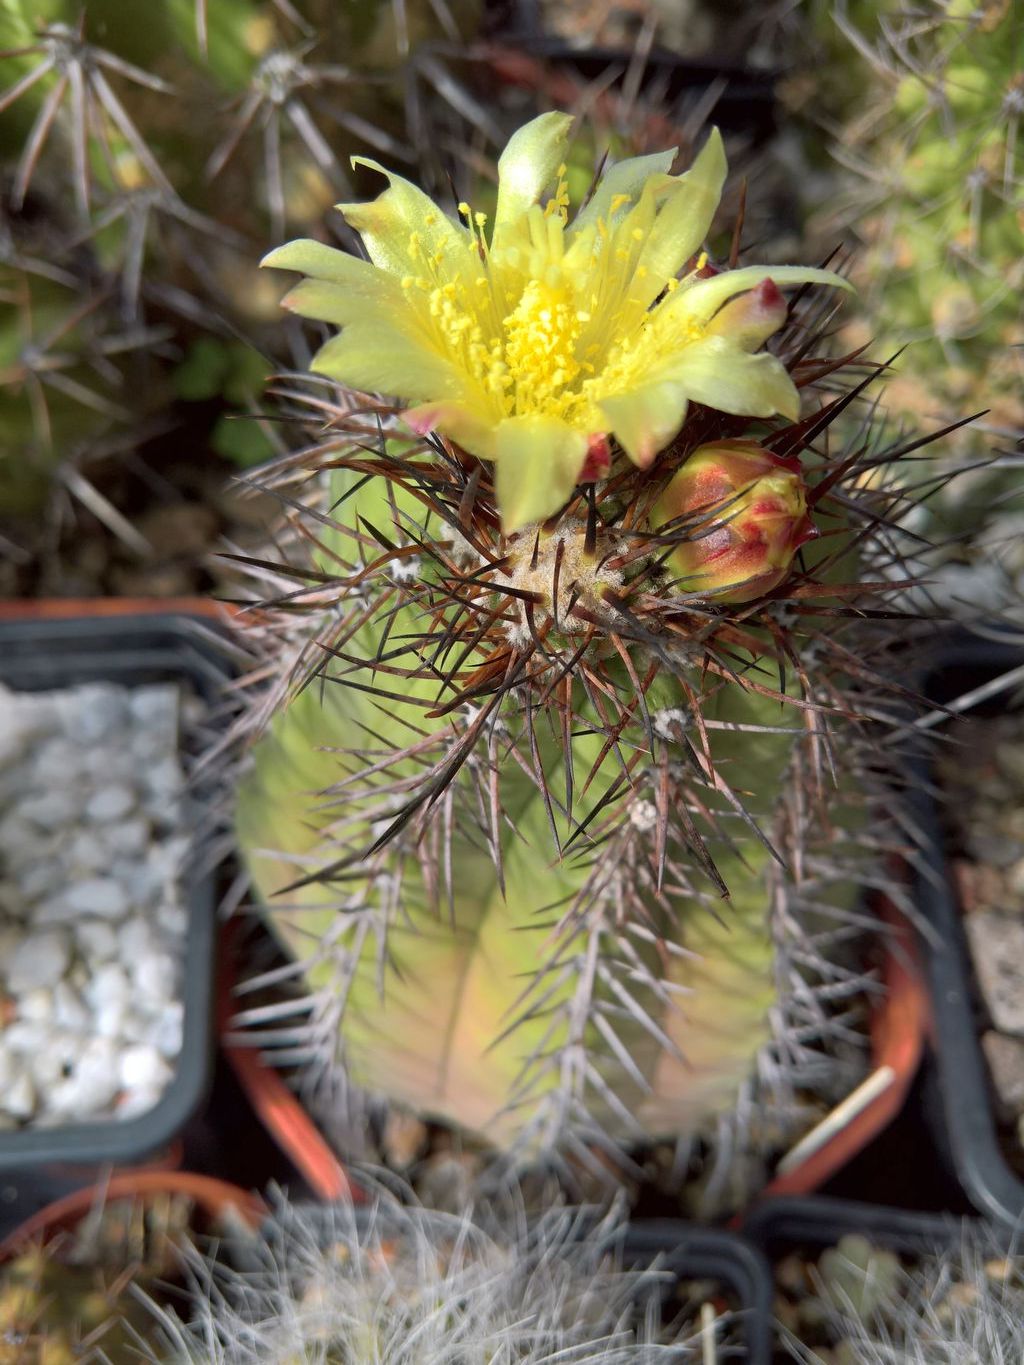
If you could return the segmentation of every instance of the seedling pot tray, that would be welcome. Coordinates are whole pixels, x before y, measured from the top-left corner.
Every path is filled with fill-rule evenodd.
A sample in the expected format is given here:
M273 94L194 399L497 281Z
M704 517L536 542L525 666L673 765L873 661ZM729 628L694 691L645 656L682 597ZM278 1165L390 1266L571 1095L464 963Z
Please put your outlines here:
M912 893L923 922L921 948L933 1003L933 1040L936 1057L935 1085L940 1122L936 1124L938 1144L969 1200L979 1211L1005 1225L1018 1226L1024 1217L1024 1183L1012 1169L999 1144L993 1098L980 1042L976 988L961 912L947 859L937 799L932 751L924 744L911 757L906 802L920 848L912 868ZM1024 664L1024 650L1019 645L958 633L948 636L929 654L921 690L938 707L962 694Z
M230 675L226 653L211 622L209 608L181 606L172 611L120 604L116 612L103 603L95 616L88 604L47 604L39 615L0 607L0 682L16 691L40 691L99 681L128 685L178 681L185 684L213 707ZM99 1165L133 1163L169 1144L204 1098L209 1083L214 1048L213 1003L216 885L211 871L190 876L186 865L181 876L188 916L182 991L184 1011L183 1042L171 1079L155 1107L131 1119L72 1122L65 1126L30 1128L0 1133L0 1172L9 1173L8 1183L17 1188L17 1171L36 1186L44 1175L41 1168L50 1166L55 1188L89 1179L88 1169Z
M700 1227L685 1222L666 1220L635 1221L628 1227L623 1245L623 1258L626 1265L649 1265L656 1260L679 1281L713 1279L738 1303L737 1331L747 1365L770 1365L772 1344L772 1286L770 1269L760 1251L737 1235L722 1229Z
M794 1250L819 1251L834 1245L847 1234L861 1235L880 1248L906 1253L922 1252L958 1241L971 1221L957 1216L895 1209L873 1203L816 1196L782 1197L766 1201L752 1212L744 1224L744 1236L772 1262Z

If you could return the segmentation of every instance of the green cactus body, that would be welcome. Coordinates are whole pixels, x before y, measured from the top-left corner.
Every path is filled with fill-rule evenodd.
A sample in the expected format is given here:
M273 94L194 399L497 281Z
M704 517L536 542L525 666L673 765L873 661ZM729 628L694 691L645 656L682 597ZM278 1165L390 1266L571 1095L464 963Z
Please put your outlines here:
M670 948L664 963L654 942L630 941L629 948L664 988L639 997L655 1025L646 1029L623 1003L615 1027L619 1048L610 1048L590 1009L573 1010L580 977L592 973L591 991L614 1010L616 982L608 961L629 965L613 916L598 937L576 939L561 917L584 897L612 893L588 888L593 872L586 850L553 857L547 804L531 778L503 774L502 888L486 838L465 805L454 810L451 899L437 889L436 851L392 846L349 870L347 882L327 875L290 890L295 882L368 847L374 837L353 789L337 786L353 763L372 765L431 725L415 698L436 698L435 677L423 668L407 682L407 701L383 703L339 684L310 685L281 712L255 750L252 771L238 794L237 831L261 899L277 933L306 965L311 992L339 990L339 956L350 958L341 1031L347 1067L355 1082L513 1148L545 1108L573 1089L566 1077L590 1050L604 1051L601 1123L615 1132L654 1135L693 1131L730 1106L769 1035L767 1017L774 999L773 952L767 917L766 848L738 832L732 848L714 828L718 799L709 792L708 837L731 897L721 901L709 881L704 892L650 887L651 915ZM714 731L715 764L741 764L753 811L769 810L793 740L789 733L755 734ZM779 704L733 690L704 711L713 720L779 725ZM385 488L370 485L347 504L346 516L382 526L398 516L384 503ZM585 773L602 753L598 736L580 732L573 741L573 762ZM373 620L345 650L372 660L381 626ZM409 607L392 617L382 611L392 643L417 628ZM670 677L649 698L664 709L679 703L682 690ZM623 821L654 818L640 795L619 805ZM415 759L386 764L388 784L415 775ZM615 777L615 759L604 758L595 786ZM550 786L557 789L560 753L550 759ZM641 795L651 788L640 772L635 785ZM379 909L368 919L358 908L375 902Z

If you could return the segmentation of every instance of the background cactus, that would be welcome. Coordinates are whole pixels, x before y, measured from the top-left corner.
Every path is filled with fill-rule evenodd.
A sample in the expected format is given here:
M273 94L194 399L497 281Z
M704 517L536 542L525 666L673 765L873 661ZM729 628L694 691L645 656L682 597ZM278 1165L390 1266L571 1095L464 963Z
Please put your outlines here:
M164 1299L167 1283L180 1279L182 1250L188 1239L193 1209L190 1200L171 1195L145 1203L119 1199L100 1205L69 1232L59 1234L47 1242L23 1247L0 1267L0 1362L4 1365L70 1365L74 1362L115 1362L131 1358L156 1337L158 1321L147 1305L146 1296Z
M226 523L237 539L252 515L219 489L237 465L246 468L283 449L281 438L252 419L268 372L302 359L277 323L277 294L254 263L286 227L319 223L330 204L350 190L348 153L368 147L407 162L413 155L403 101L413 52L475 33L480 16L472 0L372 0L366 4L325 6L310 0L157 0L144 15L114 0L7 0L0 14L0 184L5 210L0 236L0 419L10 437L0 458L0 575L5 591L80 592L99 550L99 588L176 592L208 585L209 574L196 562ZM422 101L445 71L437 58L417 79ZM56 550L75 528L75 562L65 566ZM81 547L83 526L101 546Z
M977 1361L1006 1365L1019 1359L1024 1345L1024 1284L1019 1257L1000 1246L992 1232L976 1226L966 1231L960 1245L898 1257L858 1237L846 1237L822 1255L817 1268L811 1268L810 1295L795 1308L800 1320L794 1334L787 1333L788 1355L806 1365L817 1365L826 1360L843 1365L961 1365Z
M403 1204L385 1191L371 1186L371 1202L361 1209L338 1205L305 1210L280 1202L257 1239L239 1250L240 1273L193 1256L194 1321L167 1334L167 1345L154 1360L181 1365L239 1365L316 1360L328 1365L367 1360L515 1359L528 1365L558 1359L580 1365L644 1363L714 1357L715 1343L728 1342L728 1322L709 1309L698 1323L699 1298L674 1304L664 1325L659 1299L675 1286L659 1268L622 1269L622 1227L614 1213L598 1220L576 1210L556 1208L529 1224L511 1199L501 1208L446 1215Z
M984 428L960 435L962 450L985 455L994 440L1012 441L1024 426L1024 376L1019 359L1022 334L1018 299L1024 276L1021 248L1024 205L1024 142L1018 135L1024 104L1024 17L1013 4L939 0L911 8L890 0L837 17L851 46L851 60L869 82L848 105L838 153L851 182L838 216L865 241L854 271L862 288L866 325L884 348L912 344L886 394L889 409L913 415L919 424L990 410Z

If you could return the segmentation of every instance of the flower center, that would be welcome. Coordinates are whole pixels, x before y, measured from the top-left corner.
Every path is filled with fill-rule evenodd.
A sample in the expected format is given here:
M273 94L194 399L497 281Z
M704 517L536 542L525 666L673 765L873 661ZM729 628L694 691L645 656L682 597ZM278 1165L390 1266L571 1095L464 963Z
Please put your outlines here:
M531 280L527 285L517 307L503 322L505 337L505 357L513 387L514 409L520 412L536 411L565 418L580 401L580 394L566 391L582 372L575 351L582 325L589 317L577 309L572 293L563 285L552 285L540 280Z

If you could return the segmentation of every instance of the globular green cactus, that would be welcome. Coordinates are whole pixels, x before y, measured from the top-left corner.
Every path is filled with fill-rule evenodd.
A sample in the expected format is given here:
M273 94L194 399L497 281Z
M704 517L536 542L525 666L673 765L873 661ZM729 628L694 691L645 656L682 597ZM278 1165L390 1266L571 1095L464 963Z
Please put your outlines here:
M314 1361L327 1365L353 1365L365 1361L515 1361L535 1365L556 1360L578 1365L649 1365L693 1357L728 1338L727 1315L703 1326L689 1319L663 1327L659 1301L668 1279L657 1267L622 1268L622 1224L614 1213L597 1220L572 1209L552 1208L530 1223L510 1199L503 1211L482 1209L447 1215L407 1205L373 1186L363 1208L342 1204L303 1209L280 1202L258 1236L238 1253L245 1258L239 1273L193 1258L192 1320L168 1335L167 1349L150 1358L172 1365L294 1365Z

